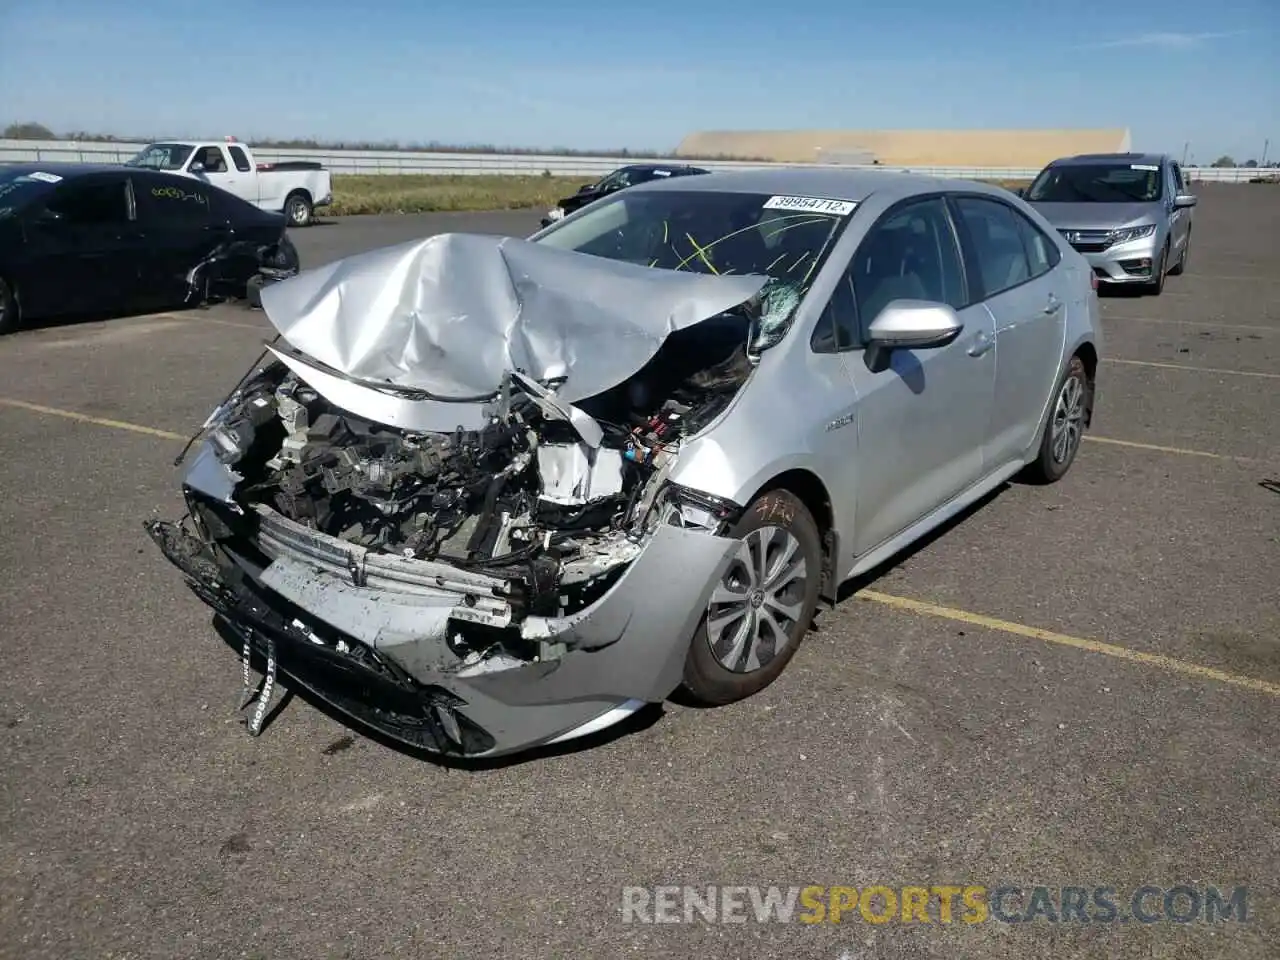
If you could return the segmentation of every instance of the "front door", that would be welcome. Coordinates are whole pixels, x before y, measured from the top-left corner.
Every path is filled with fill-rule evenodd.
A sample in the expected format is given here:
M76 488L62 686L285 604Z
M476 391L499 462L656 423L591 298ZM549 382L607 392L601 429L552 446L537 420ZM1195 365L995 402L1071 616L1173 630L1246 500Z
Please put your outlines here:
M215 144L204 146L194 151L188 166L199 164L203 165L203 170L193 174L196 178L256 203L256 174L240 170L228 163L227 154L221 146Z
M1173 202L1187 190L1180 167L1175 164L1170 164L1167 189L1170 193L1167 202L1172 215L1171 236L1171 249L1168 263L1170 267L1180 261L1182 251L1188 240L1192 215L1191 208L1178 208Z
M110 312L131 307L138 295L144 244L134 219L128 177L123 172L78 178L64 183L25 224L29 278L24 285L24 295L33 313Z
M981 303L971 303L954 225L944 198L937 196L906 202L885 212L862 240L850 266L860 336L865 344L868 328L882 309L894 300L920 300L950 305L965 324L958 338L943 347L893 350L887 369L873 370L863 349L843 353L857 396L858 451L854 551L862 556L948 502L984 476L983 447L992 410L996 365L993 319Z

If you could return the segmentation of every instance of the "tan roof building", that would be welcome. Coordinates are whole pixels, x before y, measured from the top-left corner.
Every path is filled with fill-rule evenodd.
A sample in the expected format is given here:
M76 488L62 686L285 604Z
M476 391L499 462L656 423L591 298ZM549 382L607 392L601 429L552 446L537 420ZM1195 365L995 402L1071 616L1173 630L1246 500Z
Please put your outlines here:
M1065 130L897 130L864 131L842 130L816 131L705 131L692 133L679 144L678 154L698 156L727 156L790 162L869 163L873 161L889 166L1039 167L1059 157L1082 153L1126 152L1132 149L1129 129L1069 129Z

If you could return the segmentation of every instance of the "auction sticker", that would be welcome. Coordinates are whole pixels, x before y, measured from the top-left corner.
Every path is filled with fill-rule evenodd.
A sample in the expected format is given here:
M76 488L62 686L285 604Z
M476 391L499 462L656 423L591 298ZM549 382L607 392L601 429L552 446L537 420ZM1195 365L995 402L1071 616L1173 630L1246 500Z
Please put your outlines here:
M791 210L808 212L833 214L839 216L847 216L853 212L857 204L851 201L809 197L789 196L773 196L763 205L765 209Z
M27 174L30 179L48 183L60 183L63 178L57 175L45 172L38 171Z
M1159 169L1158 165L1142 164L1131 164L1130 168L1134 170L1145 171L1158 171Z

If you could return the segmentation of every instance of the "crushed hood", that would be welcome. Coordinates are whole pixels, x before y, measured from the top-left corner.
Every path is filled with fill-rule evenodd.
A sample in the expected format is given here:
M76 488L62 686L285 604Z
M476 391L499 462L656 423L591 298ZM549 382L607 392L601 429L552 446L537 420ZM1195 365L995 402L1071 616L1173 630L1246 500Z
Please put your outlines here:
M765 276L720 276L657 269L563 250L517 238L451 232L346 258L263 289L262 308L285 341L302 353L349 377L421 390L440 400L475 402L499 392L507 373L518 370L538 381L563 380L555 395L567 403L594 395L624 381L648 362L671 333L728 311L758 295L768 280Z

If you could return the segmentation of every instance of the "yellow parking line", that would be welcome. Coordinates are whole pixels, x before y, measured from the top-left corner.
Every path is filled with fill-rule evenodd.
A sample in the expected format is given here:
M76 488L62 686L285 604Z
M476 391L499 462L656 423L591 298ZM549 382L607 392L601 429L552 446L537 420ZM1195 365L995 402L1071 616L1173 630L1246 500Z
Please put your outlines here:
M861 599L917 613L971 624L1002 632L1071 647L1157 667L1188 676L1213 680L1280 697L1280 685L1237 675L1161 655L1142 652L1097 641L1074 637L966 611L870 590L861 590L855 596ZM60 417L78 422L184 442L188 437L173 432L123 421L93 416L69 410L41 405L0 396L0 406ZM1197 455L1218 456L1211 454L1094 438L1089 438L1096 441Z
M268 324L264 325L222 319L205 316L195 315L195 316L181 318L194 325L207 324L251 330L271 336L275 336L275 329Z
M255 330L274 335L274 328L268 324L258 324L225 319L209 315L197 309L147 314L121 318L128 321L166 319L178 321L196 325L205 324Z
M1246 330L1269 333L1280 333L1280 325L1271 326L1252 324L1238 324L1211 322L1183 321L1167 319L1108 314L1104 312L1102 316L1104 321L1112 321L1176 325L1199 328L1220 329L1233 329Z
M1274 379L1280 379L1280 373L1260 372L1195 366L1189 365L1115 358L1104 358L1102 362L1108 363L1152 367L1195 372L1201 372Z
M85 414L75 411L41 405L12 398L0 397L0 405L63 418L79 422L169 439L186 440L190 437L157 428ZM1229 461L1255 462L1255 458L1214 453L1192 449L1130 441L1087 434L1083 439L1088 442L1105 444L1148 451Z
M1280 684L1234 674L1159 654L1143 652L1099 641L1076 637L966 611L871 590L860 590L855 597L906 611L968 624L1026 638L1069 647L1158 668L1193 678L1215 681L1275 697L1280 697Z
M5 397L0 397L0 406L26 410L37 413L64 418L73 421L175 440L184 441L189 438L173 432L117 420L99 417L68 410L45 406Z
M1244 276L1212 275L1197 275L1197 279L1212 281L1247 282L1279 282L1276 277L1268 275Z
M1156 452L1213 459L1244 462L1254 462L1254 458L1240 456L1221 454L1185 448L1152 444L1090 435L1086 435L1083 439L1087 441Z

